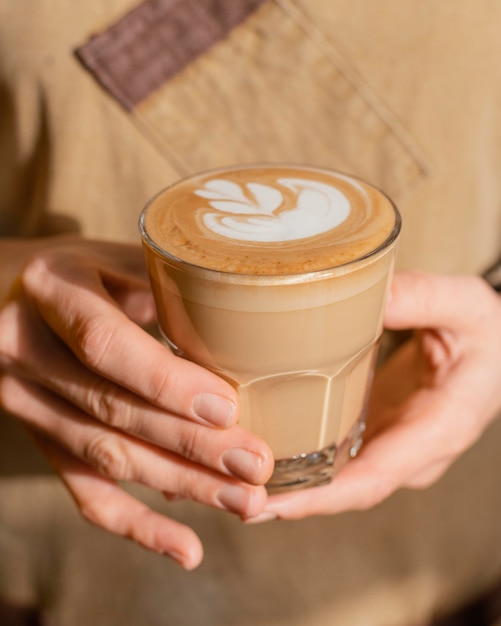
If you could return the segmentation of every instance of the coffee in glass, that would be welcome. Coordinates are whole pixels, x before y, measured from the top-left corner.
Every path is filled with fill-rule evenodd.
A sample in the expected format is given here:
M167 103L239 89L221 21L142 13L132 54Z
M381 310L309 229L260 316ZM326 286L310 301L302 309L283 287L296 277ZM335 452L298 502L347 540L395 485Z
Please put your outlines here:
M307 166L267 164L238 166L202 173L177 182L152 199L141 214L140 226L161 332L175 353L210 369L235 385L241 400L240 424L264 439L275 453L275 471L267 487L273 492L323 484L359 450L365 425L365 412L382 326L383 312L401 223L398 211L385 194L361 180L336 172Z

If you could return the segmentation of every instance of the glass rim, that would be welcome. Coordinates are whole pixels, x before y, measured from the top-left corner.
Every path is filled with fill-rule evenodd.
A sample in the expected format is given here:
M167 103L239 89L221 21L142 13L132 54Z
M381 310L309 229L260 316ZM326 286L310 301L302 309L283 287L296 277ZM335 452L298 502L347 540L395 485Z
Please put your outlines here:
M218 276L220 282L254 283L258 282L262 284L268 280L276 282L289 283L302 282L314 278L321 279L323 275L330 276L338 271L342 274L347 273L352 267L371 260L390 248L400 234L402 223L402 217L394 201L380 188L357 176L332 169L292 163L250 163L238 165L211 169L184 176L163 188L148 201L142 210L139 219L139 231L143 242L158 255L177 267L185 269L191 273L213 279ZM389 203L393 210L395 221L392 229L387 238L372 250L361 256L343 263L303 272L277 273L260 273L238 272L210 268L187 261L165 250L151 238L147 231L145 224L146 214L154 202L172 188L193 177L241 169L252 168L260 168L285 167L292 167L335 174L363 183L381 194Z

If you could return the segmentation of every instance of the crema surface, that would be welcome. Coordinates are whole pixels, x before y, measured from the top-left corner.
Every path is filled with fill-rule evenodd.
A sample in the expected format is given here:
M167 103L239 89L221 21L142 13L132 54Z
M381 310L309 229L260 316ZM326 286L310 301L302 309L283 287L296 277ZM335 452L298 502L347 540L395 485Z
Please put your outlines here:
M142 216L142 228L148 239L161 251L190 264L224 272L259 275L295 274L340 266L368 255L387 241L398 227L398 215L389 199L378 190L357 179L325 170L305 167L265 165L261 166L244 166L204 173L180 181L158 195L149 205Z

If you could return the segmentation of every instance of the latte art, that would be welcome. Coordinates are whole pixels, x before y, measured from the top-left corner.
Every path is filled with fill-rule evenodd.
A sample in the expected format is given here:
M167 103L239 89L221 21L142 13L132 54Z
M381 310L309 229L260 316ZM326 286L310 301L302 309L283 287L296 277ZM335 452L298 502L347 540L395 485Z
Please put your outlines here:
M355 178L327 170L291 165L246 165L202 173L177 182L156 197L146 209L142 217L142 227L147 237L165 254L179 262L202 268L224 272L226 281L230 276L281 275L296 275L345 265L370 254L385 242L395 227L395 210L388 198L371 186Z
M204 213L203 221L207 228L221 236L242 241L265 242L285 242L315 236L328 231L340 225L350 214L350 202L344 194L333 186L316 181L297 178L279 178L276 184L293 192L295 203L290 208L286 204L284 195L279 188L252 182L245 183L243 187L225 179L215 179L207 181L203 189L198 189L193 192L198 196L209 200L208 204L219 213Z
M200 174L179 181L156 196L141 213L140 228L161 332L173 352L216 373L232 384L240 396L239 425L268 442L276 460L275 470L266 487L271 492L323 485L360 449L368 395L383 324L383 313L400 225L399 215L389 199L371 185L338 172L293 165L244 165Z

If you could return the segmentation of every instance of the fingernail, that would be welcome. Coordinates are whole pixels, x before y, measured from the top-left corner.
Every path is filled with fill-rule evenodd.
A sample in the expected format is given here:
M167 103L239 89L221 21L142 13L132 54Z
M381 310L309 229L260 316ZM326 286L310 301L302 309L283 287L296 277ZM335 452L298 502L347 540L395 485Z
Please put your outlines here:
M277 519L277 515L271 511L269 512L265 511L257 516L248 518L244 520L244 524L257 524L275 520Z
M258 480L259 475L263 464L263 460L261 456L254 452L243 448L233 448L223 452L222 461L226 469L232 474L248 482L255 484Z
M200 393L193 399L192 409L194 413L198 418L217 426L226 427L234 422L236 411L236 403L230 399L211 393Z
M222 507L231 511L239 513L245 508L248 502L248 495L241 487L234 485L225 485L217 492L216 497L217 500Z
M184 568L186 568L186 555L183 554L174 550L169 550L171 551L163 551L162 554L171 558Z

